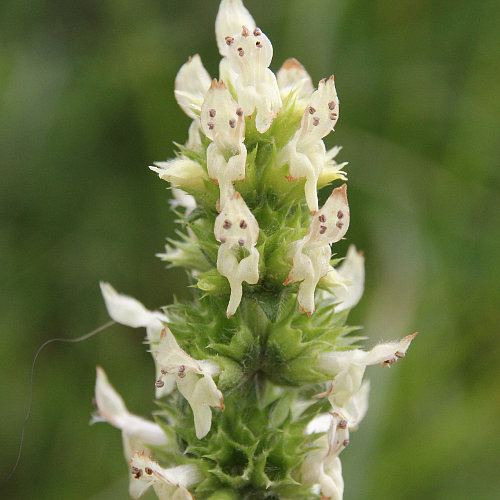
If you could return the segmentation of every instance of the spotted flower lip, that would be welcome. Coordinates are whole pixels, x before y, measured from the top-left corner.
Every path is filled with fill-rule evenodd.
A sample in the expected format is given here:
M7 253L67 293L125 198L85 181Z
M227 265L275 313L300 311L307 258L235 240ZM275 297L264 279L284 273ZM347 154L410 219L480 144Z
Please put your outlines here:
M208 361L194 359L181 349L171 331L166 326L161 335L156 358L161 373L156 382L156 387L162 387L166 379L174 379L179 391L187 400L193 411L195 428L198 439L202 438L210 431L212 416L210 407L224 409L223 396L211 377L219 372L218 364Z
M149 457L143 452L137 452L130 458L130 468L131 480L130 493L132 498L137 499L141 497L152 486L159 499L168 500L190 500L194 498L186 488L193 486L202 480L203 476L200 470L196 465L190 464L169 468L163 468L154 460Z
M250 284L256 284L259 279L259 253L255 247L257 243L259 234L259 227L256 219L247 206L241 195L236 191L226 204L216 219L214 229L215 238L222 243L218 250L217 267L220 274L228 279L231 288L231 292L226 314L229 319L236 311L242 298L242 284L244 280ZM239 259L238 254L243 247L250 254Z
M350 217L345 184L334 190L319 212L314 215L309 226L308 232L304 238L295 243L292 267L283 285L301 281L297 298L301 310L311 316L315 309L314 296L316 287L320 279L327 275L330 268L331 251L330 245L340 240L346 233L349 226Z

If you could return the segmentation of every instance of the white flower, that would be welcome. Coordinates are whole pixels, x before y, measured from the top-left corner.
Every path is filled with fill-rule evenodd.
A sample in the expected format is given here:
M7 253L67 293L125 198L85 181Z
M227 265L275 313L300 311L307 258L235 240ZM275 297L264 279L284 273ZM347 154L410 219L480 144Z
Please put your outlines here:
M177 74L175 81L175 97L179 105L186 114L193 119L197 119L200 114L200 109L205 95L211 83L211 78L201 62L201 57L197 54L192 57L182 66Z
M187 209L185 213L187 217L196 207L196 201L194 197L181 189L173 186L171 190L173 198L170 202L171 207L174 209L179 206Z
M143 306L138 300L129 296L118 293L109 283L101 282L100 285L102 294L110 317L115 321L126 326L137 328L141 327L146 328L147 334L147 338L153 357L157 351L161 333L168 318L163 314L157 311L150 311ZM175 384L171 383L156 389L156 397L159 398L168 394L173 390ZM156 366L156 372L159 376L160 367Z
M332 76L327 80L321 80L316 91L312 95L302 117L300 126L292 139L283 149L279 155L278 161L281 166L288 163L290 175L287 179L291 181L306 177L305 196L310 211L314 213L318 210L317 187L318 179L327 161L325 145L322 140L333 128L337 122L339 110L339 103L334 82L334 77Z
M219 372L219 366L209 361L197 361L180 348L175 338L169 329L165 327L161 336L156 359L161 372L156 383L156 387L162 387L165 378L174 379L180 392L187 400L193 411L196 434L199 439L203 438L210 430L212 416L210 406L224 409L222 393L217 388L211 376Z
M134 452L147 449L148 445L164 446L171 443L161 427L157 424L130 413L127 409L123 400L110 383L103 369L97 366L97 372L95 392L95 400L97 407L97 411L93 416L91 423L106 421L122 431L124 454L127 461L129 460Z
M331 253L330 245L340 240L346 234L349 224L350 217L346 193L346 184L334 190L319 212L312 218L307 235L295 244L292 268L284 284L302 281L297 298L301 311L305 312L310 316L314 311L314 292L319 280L329 272Z
M217 268L220 274L228 279L231 289L231 294L226 313L228 318L234 314L239 305L242 295L242 281L252 284L257 283L259 278L258 266L259 262L259 253L255 247L258 240L259 230L257 221L238 192L235 192L216 219L214 229L215 238L222 243L218 252ZM244 248L249 255L239 259L239 255Z
M242 110L234 100L224 83L214 80L205 97L201 110L201 127L205 135L212 141L207 150L207 167L209 177L215 182L219 184L220 192L220 207L223 208L227 200L234 192L233 182L245 180L245 167L247 155L247 151L243 142L245 135L245 123Z
M237 34L227 33L225 39L228 48L227 55L230 65L236 76L231 81L236 91L239 104L242 108L245 116L251 116L255 109L257 112L255 124L260 133L266 132L274 119L281 110L282 106L281 98L275 74L269 69L273 54L272 44L265 34L258 28L251 29L244 25L242 31Z
M216 38L219 51L222 56L227 56L229 51L226 41L226 36L232 36L240 32L243 26L253 31L256 27L255 21L249 12L244 6L242 0L222 0L220 4L215 23Z
M342 148L341 146L335 146L326 152L325 160L325 164L318 178L318 188L323 187L332 182L339 179L345 181L347 180L346 173L343 169L349 162L338 163L334 160Z
M379 344L369 351L357 349L346 351L336 351L320 355L318 359L318 368L334 376L330 389L326 392L318 395L317 397L328 397L334 411L342 413L353 396L360 390L364 373L367 366L378 364L385 366L390 366L405 355L412 341L417 334L415 333L405 337L397 342Z
M199 163L183 156L163 162L155 162L154 166L148 167L153 171L157 173L161 179L171 183L176 186L190 190L198 191L199 190L204 190L204 181L209 179L203 167Z
M284 101L292 92L296 101L303 102L303 107L305 107L306 103L305 101L309 99L314 90L312 80L302 64L294 58L290 58L285 61L276 76L281 95Z
M192 500L193 498L187 488L200 482L203 478L200 469L195 465L191 464L168 468L163 468L155 461L145 455L145 453L135 453L132 457L130 461L131 484L130 491L132 498L137 499L141 497L149 487L153 487L157 496L161 500Z
M355 246L351 245L348 250L346 257L342 262L338 268L330 268L325 278L323 278L320 284L328 288L328 291L322 291L322 299L329 303L334 303L336 312L353 308L359 301L363 294L365 273L363 252L358 252Z

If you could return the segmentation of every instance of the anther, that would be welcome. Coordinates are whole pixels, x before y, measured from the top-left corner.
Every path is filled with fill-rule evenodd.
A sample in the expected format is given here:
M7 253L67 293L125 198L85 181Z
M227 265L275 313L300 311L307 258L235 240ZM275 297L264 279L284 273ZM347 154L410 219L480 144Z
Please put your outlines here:
M327 226L323 225L321 226L320 227L319 233L321 234L324 234L326 232L327 228Z
M226 242L226 238L223 236L221 236L219 240L221 243L225 243Z
M178 375L180 378L184 378L185 374L185 367L184 365L180 365L178 369Z
M231 36L226 36L225 39L227 45L230 46L231 46L234 41L234 38Z
M318 116L314 116L316 117L313 117L313 126L318 126L320 122L320 118Z
M165 384L163 380L158 380L155 382L155 386L158 388L160 388L164 387Z
M345 439L343 442L343 445L344 447L348 445L349 443L349 439Z
M330 110L336 109L335 108L336 104L335 101L332 101L328 103L328 106Z
M339 229L343 229L342 228L344 224L343 222L339 221L336 224L336 225Z
M161 373L162 375L166 375L168 372L166 370L162 369L161 368Z
M249 31L247 27L243 26L242 32L242 36L246 37L249 36Z
M260 36L262 33L260 29L261 28L256 27L253 32L254 36Z
M240 225L239 223L239 227L242 229L246 229L247 228L247 224L245 220L241 220Z
M243 112L242 108L238 107L240 108L237 108L236 113L238 117L241 117L243 114Z
M234 118L229 120L229 124L231 128L235 128L236 124L236 120Z
M131 473L134 477L135 479L139 479L142 475L142 470L134 466L134 467L131 468Z
M320 222L324 223L325 221L326 223L326 216L323 214L321 214L318 218Z
M214 109L210 109L209 112L210 117L214 118L216 115L216 110Z
M342 429L346 429L347 425L347 421L345 420L340 420L340 422L338 424L338 428Z
M213 130L215 127L215 123L212 121L210 121L207 123L209 130Z
M151 468L147 467L144 470L146 474L151 475L153 474L153 470Z
M232 226L232 222L228 219L227 219L224 221L223 228L227 230L231 228Z
M239 56L242 57L244 56L244 51L242 47L239 47L238 50Z
M344 213L341 211L343 210L339 210L337 213L337 218L341 219L342 217L343 219Z
M245 244L245 240L243 239L239 239L238 242L239 246L243 247Z
M405 357L405 353L399 351L398 350L395 354L396 357L400 359Z
M337 117L338 116L337 113L333 112L331 113L330 114L330 118L331 120L335 120Z
M258 48L262 48L262 45L260 41L258 41L257 40L256 45Z
M309 112L312 116L316 111L316 109L314 107L310 106L309 107Z

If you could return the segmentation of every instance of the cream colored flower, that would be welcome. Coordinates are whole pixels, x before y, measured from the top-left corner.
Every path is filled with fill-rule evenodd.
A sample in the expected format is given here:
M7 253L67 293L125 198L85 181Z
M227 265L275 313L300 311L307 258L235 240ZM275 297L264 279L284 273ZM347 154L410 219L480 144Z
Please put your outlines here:
M228 318L236 312L242 297L242 281L252 284L258 283L259 275L258 267L259 261L259 254L255 246L258 240L259 230L257 221L238 192L235 192L216 219L214 229L215 238L222 243L218 250L217 268L220 274L228 279L231 289L231 294L226 313ZM246 256L241 256L241 251L246 251Z
M314 296L316 286L321 278L327 275L330 268L331 251L330 245L340 240L346 234L349 224L350 216L346 193L346 184L334 190L319 212L312 218L307 235L301 240L295 243L292 268L284 284L302 281L297 298L301 310L311 316L315 309Z

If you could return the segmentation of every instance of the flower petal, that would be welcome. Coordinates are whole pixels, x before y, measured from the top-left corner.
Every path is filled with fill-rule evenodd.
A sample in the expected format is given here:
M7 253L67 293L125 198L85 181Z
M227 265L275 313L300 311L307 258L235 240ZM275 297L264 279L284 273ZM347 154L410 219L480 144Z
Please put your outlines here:
M307 72L302 64L294 58L290 58L285 61L276 76L282 97L284 98L293 92L296 99L301 100L310 98L314 90L314 87L310 76Z
M357 252L356 247L352 244L348 250L346 257L337 270L346 286L337 286L332 289L332 292L335 296L338 303L335 307L335 311L339 312L346 309L350 309L356 305L362 297L364 289L364 283L365 273L363 252Z

